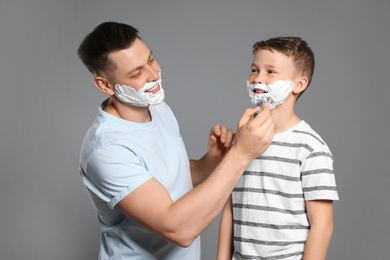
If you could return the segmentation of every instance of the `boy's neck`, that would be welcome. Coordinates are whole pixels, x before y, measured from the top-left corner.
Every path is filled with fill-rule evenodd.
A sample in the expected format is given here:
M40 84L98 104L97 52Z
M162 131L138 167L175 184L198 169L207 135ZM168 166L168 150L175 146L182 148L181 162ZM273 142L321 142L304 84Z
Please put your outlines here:
M295 113L294 108L295 107L289 108L286 106L279 106L270 112L273 119L275 127L275 134L284 132L293 127L297 125L301 120Z

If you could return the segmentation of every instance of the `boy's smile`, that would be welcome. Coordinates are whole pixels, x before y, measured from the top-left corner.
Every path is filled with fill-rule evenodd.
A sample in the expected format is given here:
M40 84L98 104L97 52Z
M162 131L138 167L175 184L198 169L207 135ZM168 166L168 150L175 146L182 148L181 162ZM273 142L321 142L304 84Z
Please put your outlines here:
M256 95L265 94L269 92L260 88L254 88L253 91L254 94Z

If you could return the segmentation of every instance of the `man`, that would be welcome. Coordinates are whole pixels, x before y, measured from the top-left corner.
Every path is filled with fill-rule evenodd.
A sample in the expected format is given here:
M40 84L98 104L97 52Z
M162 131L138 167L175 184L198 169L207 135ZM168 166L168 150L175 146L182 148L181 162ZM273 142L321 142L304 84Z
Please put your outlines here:
M164 93L161 83L161 70L152 53L138 35L138 31L130 25L113 22L106 22L96 27L82 42L78 51L79 57L94 76L94 85L109 97L99 108L97 117L85 136L80 157L80 174L97 212L101 230L100 259L156 259L183 260L200 259L200 241L198 236L217 216L249 162L263 153L270 144L274 131L273 123L268 108L254 118L252 117L259 108L247 109L239 121L234 143L232 145L232 132L224 127L215 126L211 129L207 153L199 160L189 160L179 131L179 127L173 113L164 101Z

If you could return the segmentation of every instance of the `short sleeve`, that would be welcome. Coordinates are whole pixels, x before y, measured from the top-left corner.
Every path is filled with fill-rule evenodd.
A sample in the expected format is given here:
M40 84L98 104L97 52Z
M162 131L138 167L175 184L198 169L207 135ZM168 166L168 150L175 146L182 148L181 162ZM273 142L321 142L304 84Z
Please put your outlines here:
M104 149L97 149L90 157L87 164L88 173L87 177L92 187L88 188L103 200L107 202L109 207L113 208L125 197L152 177L141 158L129 149L119 145L104 146Z
M305 200L339 200L338 194L336 188L336 184L333 166L333 157L329 149L326 144L321 144L323 145L318 146L307 156L302 165L301 175L302 181L302 186L304 194Z

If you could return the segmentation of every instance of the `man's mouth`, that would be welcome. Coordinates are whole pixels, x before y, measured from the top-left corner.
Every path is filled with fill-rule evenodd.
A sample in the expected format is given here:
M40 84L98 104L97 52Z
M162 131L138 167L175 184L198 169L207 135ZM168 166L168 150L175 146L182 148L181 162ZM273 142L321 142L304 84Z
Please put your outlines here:
M145 91L146 92L153 94L156 94L159 90L160 92L160 84L158 83L156 83L153 87Z

